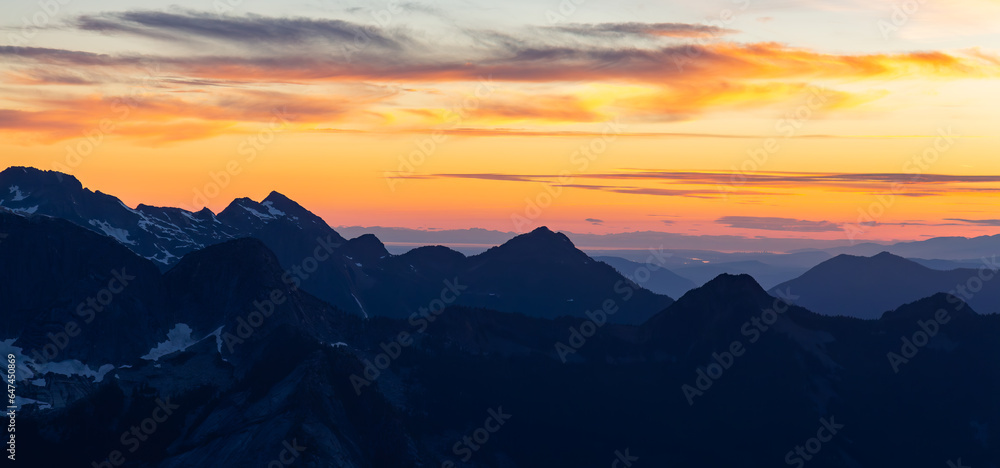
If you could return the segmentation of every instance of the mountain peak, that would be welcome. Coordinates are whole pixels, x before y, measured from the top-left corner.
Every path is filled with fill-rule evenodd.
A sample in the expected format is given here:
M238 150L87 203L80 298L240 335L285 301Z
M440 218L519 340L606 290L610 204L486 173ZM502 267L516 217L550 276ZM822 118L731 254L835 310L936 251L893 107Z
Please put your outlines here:
M265 202L269 201L277 203L280 202L287 202L296 203L288 197L281 193L276 191L271 191L268 195L263 201Z
M48 187L65 184L67 189L74 190L83 190L82 183L75 177L71 175L56 171L41 170L33 167L17 166L12 166L0 172L0 189L4 189L8 186L21 184L36 188Z
M487 256L501 253L505 256L529 256L543 258L560 258L564 259L577 258L581 260L589 260L586 254L576 248L572 242L565 234L554 232L546 227L540 227L528 233L519 235L509 240L498 247L494 247L481 254Z
M685 294L685 298L693 293L699 295L716 298L726 296L740 296L754 299L757 302L770 302L771 298L768 294L753 277L747 274L738 274L738 275L723 273L700 287Z
M943 310L951 316L963 316L978 315L967 303L960 298L950 294L942 292L901 306L896 309L885 312L880 319L884 321L930 319Z
M346 246L346 251L350 253L351 258L355 260L360 260L364 262L370 262L380 259L389 255L389 252L385 248L384 244L373 234L368 233L347 241Z
M516 236L503 245L514 243L525 242L530 242L536 244L544 243L566 247L576 248L569 238L563 233L552 231L547 226L542 226L528 233Z
M756 280L750 274L734 274L724 273L719 275L704 285L703 287L716 288L726 288L730 289L734 288L750 290L754 291L758 290L766 294L766 293Z

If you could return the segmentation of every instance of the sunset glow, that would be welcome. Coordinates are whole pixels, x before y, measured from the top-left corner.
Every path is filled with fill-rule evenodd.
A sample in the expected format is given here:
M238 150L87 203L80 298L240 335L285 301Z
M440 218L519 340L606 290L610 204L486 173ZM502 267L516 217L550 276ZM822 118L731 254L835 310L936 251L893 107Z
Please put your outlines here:
M131 206L141 203L220 211L238 196L259 200L275 189L323 216L330 225L485 229L524 231L542 225L575 232L659 231L686 234L873 240L914 240L937 236L1000 234L1000 138L996 134L1000 113L1000 4L994 1L927 2L901 19L890 1L741 1L652 3L542 2L359 3L354 7L317 0L284 7L256 1L219 0L214 8L192 1L144 3L140 10L124 2L69 3L47 13L31 2L7 7L0 73L0 152L4 166L23 165L72 173L88 188L114 194Z

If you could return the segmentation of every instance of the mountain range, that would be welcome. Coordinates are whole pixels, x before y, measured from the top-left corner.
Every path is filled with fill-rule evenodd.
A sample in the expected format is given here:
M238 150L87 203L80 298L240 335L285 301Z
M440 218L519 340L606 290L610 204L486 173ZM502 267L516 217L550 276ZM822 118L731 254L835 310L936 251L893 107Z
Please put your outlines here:
M940 293L897 307L876 320L821 316L797 305L794 295L768 294L750 275L720 275L636 324L609 323L606 316L628 300L623 291L598 311L581 317L545 317L450 304L425 323L387 316L362 317L334 306L282 280L286 268L262 240L251 238L229 240L188 253L166 272L116 240L60 218L2 212L0 249L4 352L15 354L19 363L18 455L27 466L105 466L113 460L129 467L266 466L284 455L302 466L379 467L463 466L482 467L580 466L624 459L651 466L793 466L804 457L795 452L826 426L836 430L809 459L808 467L943 466L959 457L969 466L995 467L1000 458L998 394L1000 315L980 315L958 298ZM556 262L568 255L549 243L541 253L530 236L494 252L509 255L530 253ZM55 342L58 353L46 361L45 347ZM568 241L540 232L555 243Z
M797 296L796 303L823 315L841 315L869 319L875 319L904 303L912 302L937 292L949 293L969 303L977 311L994 314L1000 313L1000 281L992 281L1000 269L1000 264L995 263L995 257L983 261L979 268L962 268L943 271L929 268L918 263L886 252L869 257L854 256L843 254L817 265L799 277L776 286L771 292L788 291Z
M514 238L486 252L469 257L445 247L427 247L392 256L374 234L366 234L347 241L323 220L283 195L274 191L259 203L247 198L238 198L217 215L206 208L198 212L140 205L133 210L113 196L85 189L75 176L23 167L11 167L0 173L0 209L24 215L42 215L63 219L112 238L165 271L176 265L185 255L205 247L240 238L256 238L265 244L287 270L281 279L349 312L363 316L372 315L407 317L433 305L449 284L461 291L449 304L482 307L543 317L580 316L588 309L600 308L603 300L618 294L617 289L635 291L612 321L638 324L673 301L670 297L653 293L637 285L606 264L594 260L576 248L565 235L542 228Z
M442 246L426 246L393 256L373 234L346 239L305 208L275 192L259 203L242 197L218 214L141 205L132 210L110 195L89 191L69 175L13 167L0 174L0 328L0 353L13 355L17 364L18 456L26 466L112 466L145 467L238 466L395 467L462 466L498 468L632 463L636 466L806 466L840 468L875 466L947 466L951 462L995 468L1000 457L999 350L995 344L1000 329L993 264L973 269L936 270L888 253L833 257L767 292L751 275L722 273L698 286L673 273L669 255L646 262L590 258L565 235L541 227L471 257ZM811 444L821 427L828 431L818 451ZM644 288L676 293L676 301Z

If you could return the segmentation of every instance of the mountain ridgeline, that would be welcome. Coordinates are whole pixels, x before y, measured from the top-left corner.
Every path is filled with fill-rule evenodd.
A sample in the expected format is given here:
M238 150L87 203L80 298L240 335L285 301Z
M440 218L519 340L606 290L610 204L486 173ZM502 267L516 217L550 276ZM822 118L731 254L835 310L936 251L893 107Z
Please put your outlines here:
M945 271L932 269L907 259L885 252L870 257L861 257L842 254L818 265L799 277L776 286L772 291L791 291L798 296L797 303L815 312L827 315L842 315L876 320L884 313L904 303L912 302L938 292L946 292L969 303L976 310L982 313L1000 313L1000 281L992 281L1000 268L994 259L985 259L978 269L962 268Z
M260 203L241 198L221 213L126 207L108 196L79 188L70 177L13 168L1 174L0 223L0 351L17 358L18 461L26 466L173 467L311 466L361 468L594 466L780 466L846 468L874 466L997 466L1000 454L998 391L1000 387L1000 314L980 314L975 299L933 283L929 294L889 306L875 302L871 320L814 313L810 305L834 299L802 284L764 290L752 276L723 274L673 300L643 290L615 269L580 252L565 235L542 228L471 257L436 245L393 255L371 234L347 240L289 199L273 193ZM33 193L43 189L76 205L67 209ZM171 255L143 246L144 232ZM843 281L823 266L817 281ZM865 286L847 281L838 295ZM898 286L873 274L881 289Z
M672 302L671 298L647 291L604 263L596 261L574 247L565 235L542 228L516 237L501 246L471 257L441 246L416 249L403 255L391 255L373 234L346 240L322 219L280 193L273 192L259 203L247 198L236 199L217 216L206 208L198 212L140 205L133 210L111 195L90 191L71 175L13 166L0 174L0 206L14 213L61 218L110 237L165 271L176 265L186 255L209 246L241 238L257 238L272 251L286 271L281 279L343 310L362 316L408 317L450 304L482 307L540 317L581 316L589 309L599 309L607 298L626 298L611 321L638 324Z

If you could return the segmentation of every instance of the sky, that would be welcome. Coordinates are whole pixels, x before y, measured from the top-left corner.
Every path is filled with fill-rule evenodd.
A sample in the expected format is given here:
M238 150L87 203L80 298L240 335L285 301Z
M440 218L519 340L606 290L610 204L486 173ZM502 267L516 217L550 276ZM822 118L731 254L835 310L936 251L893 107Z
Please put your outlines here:
M0 27L0 162L3 166L24 165L74 174L89 188L116 195L126 203L221 210L239 196L260 200L275 189L339 226L392 226L416 229L485 229L522 233L541 225L585 234L655 231L691 235L863 241L914 240L939 236L1000 234L1000 137L1000 0L845 0L601 1L593 0L386 2L233 0L149 2L50 0L23 2L4 1Z

